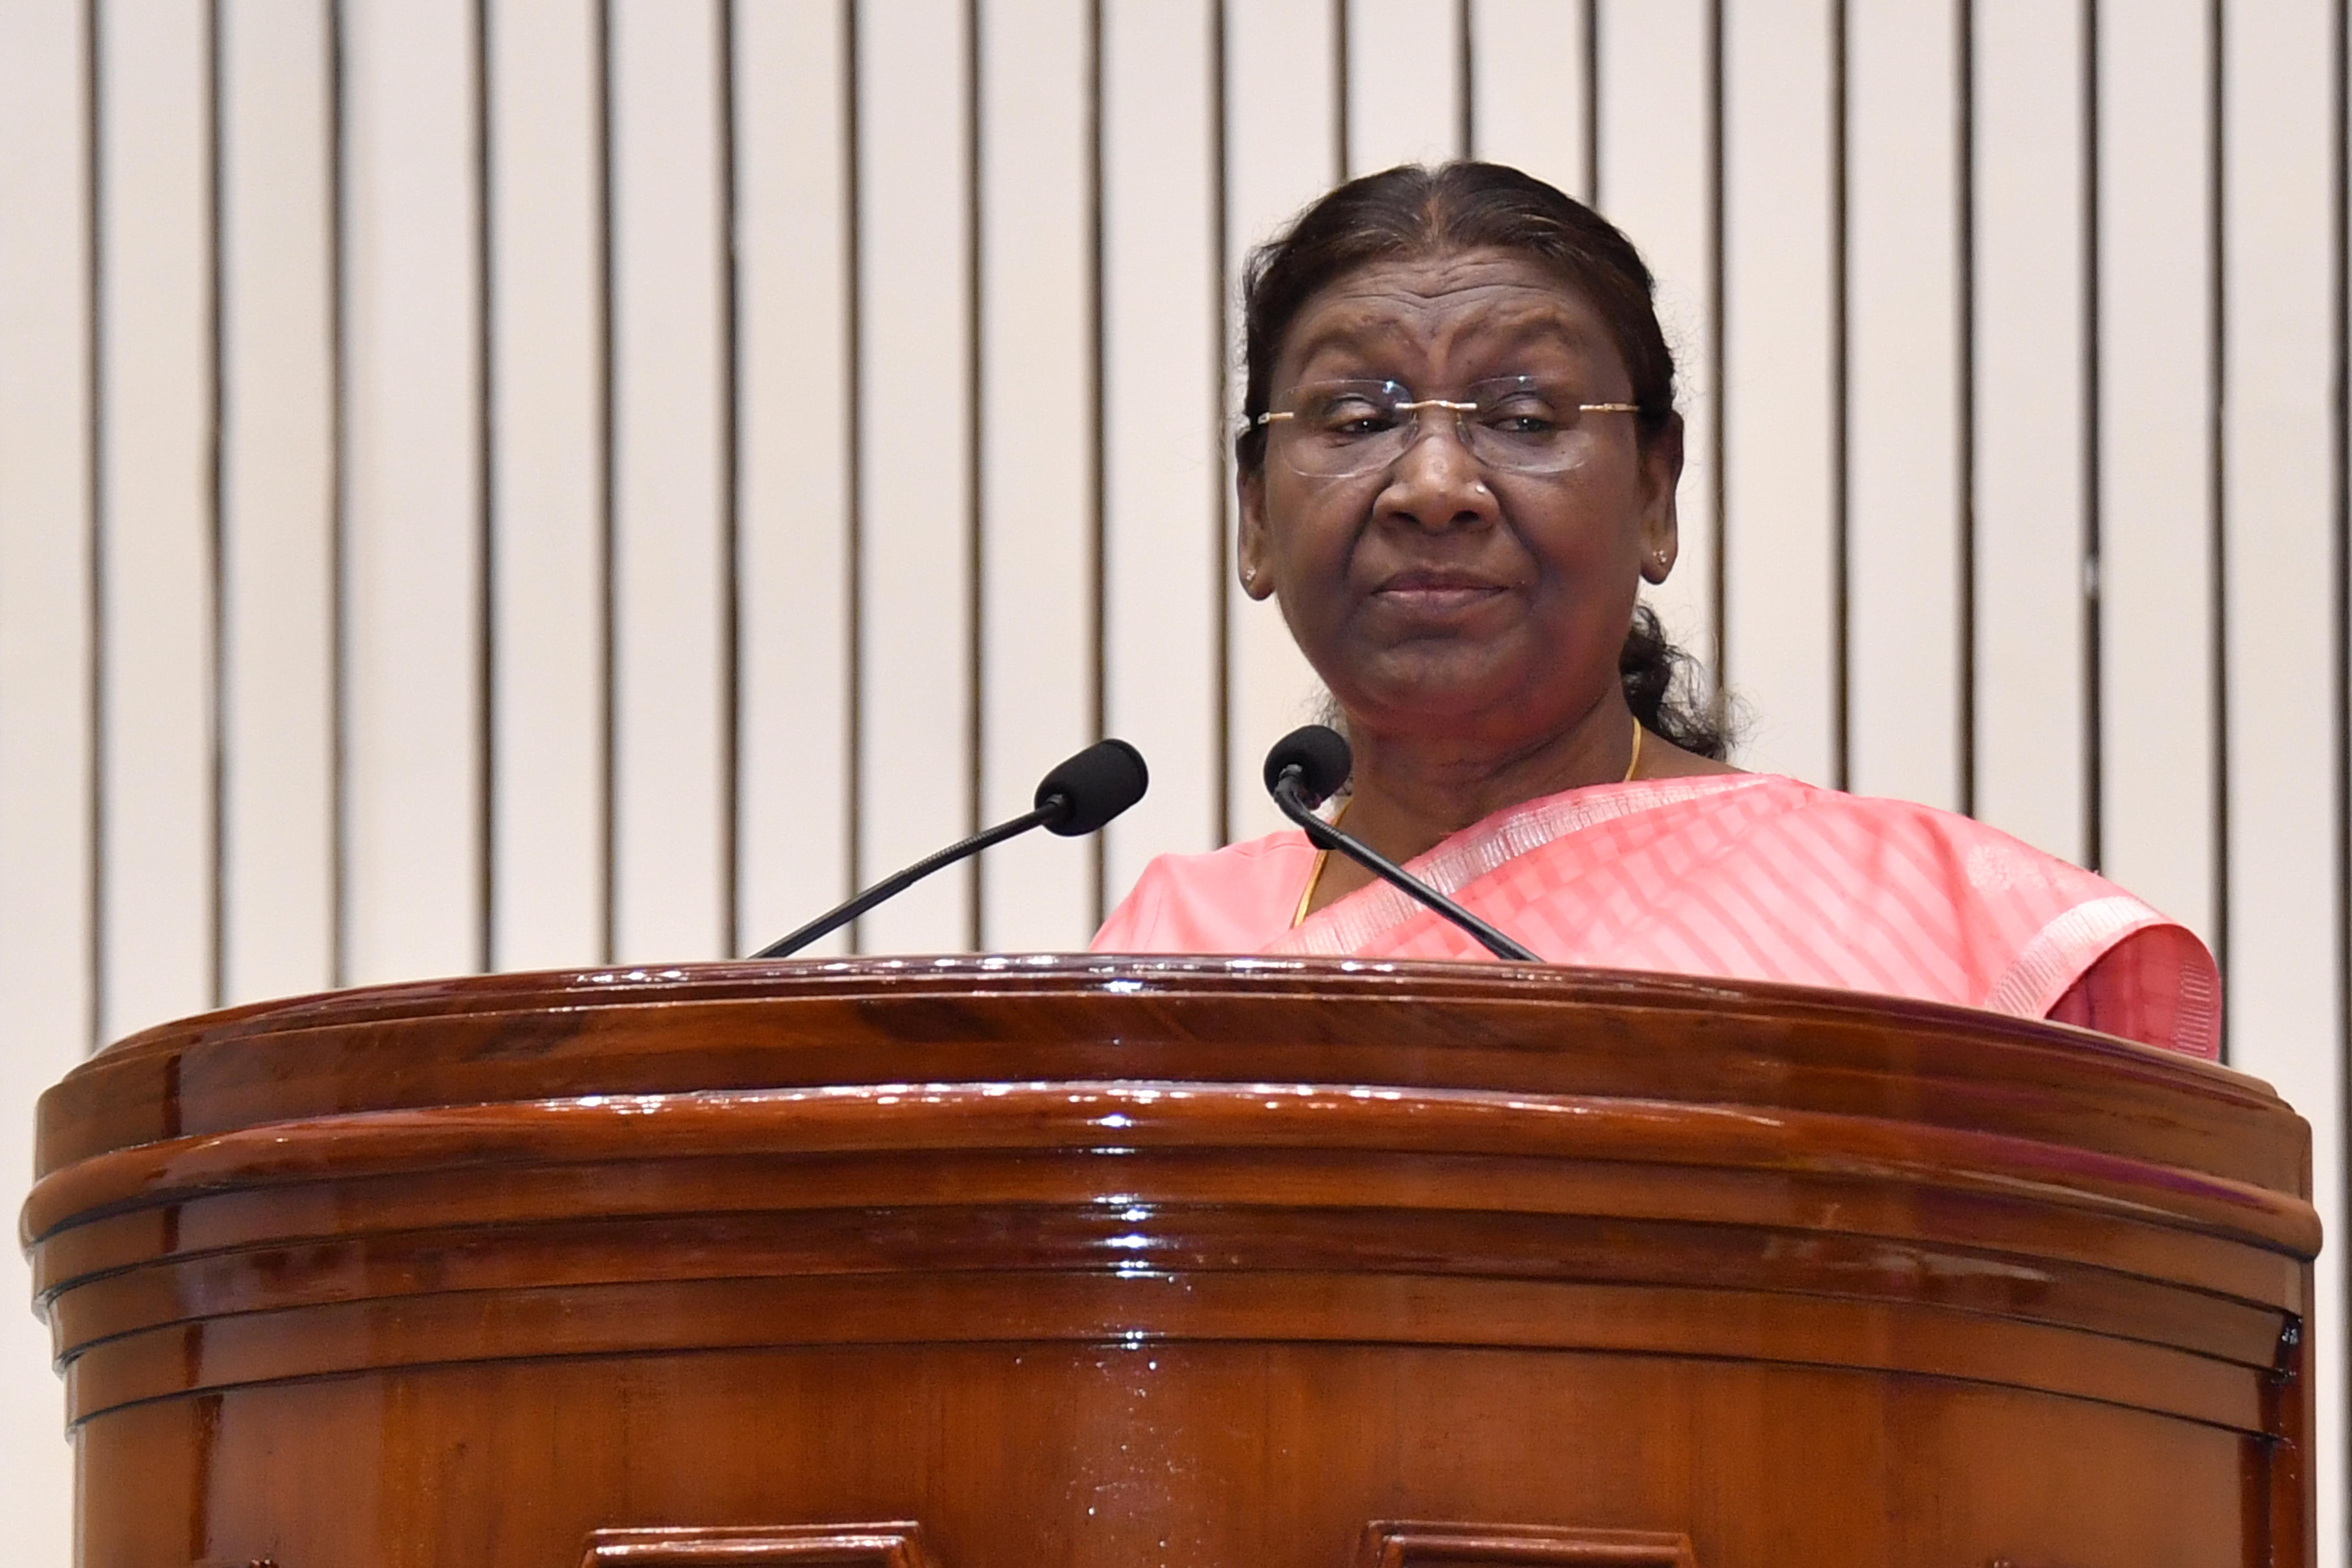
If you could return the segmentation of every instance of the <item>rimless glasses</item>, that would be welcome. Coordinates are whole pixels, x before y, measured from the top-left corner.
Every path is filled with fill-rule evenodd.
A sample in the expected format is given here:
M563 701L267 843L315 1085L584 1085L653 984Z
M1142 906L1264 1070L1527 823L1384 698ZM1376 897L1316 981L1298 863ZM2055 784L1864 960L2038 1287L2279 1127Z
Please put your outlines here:
M1254 422L1260 427L1283 426L1276 445L1286 464L1303 477L1326 479L1356 477L1391 466L1418 440L1420 420L1430 411L1453 414L1458 437L1479 463L1493 470L1535 474L1559 472L1575 464L1585 446L1580 430L1586 414L1639 413L1638 403L1579 403L1571 394L1533 377L1511 376L1474 383L1461 400L1413 398L1408 389L1394 381L1349 380L1303 384Z

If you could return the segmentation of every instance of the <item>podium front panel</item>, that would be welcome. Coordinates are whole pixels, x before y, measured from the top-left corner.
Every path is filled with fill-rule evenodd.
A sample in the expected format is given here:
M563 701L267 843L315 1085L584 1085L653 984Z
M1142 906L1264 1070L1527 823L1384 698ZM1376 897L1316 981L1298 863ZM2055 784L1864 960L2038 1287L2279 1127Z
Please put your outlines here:
M2308 1131L2263 1084L2226 1070L2084 1032L1890 999L1759 985L1515 966L1066 958L775 963L487 977L242 1007L134 1036L79 1068L42 1101L39 1180L24 1218L79 1455L85 1563L595 1568L628 1563L1299 1564L1519 1563L2108 1565L2308 1563Z

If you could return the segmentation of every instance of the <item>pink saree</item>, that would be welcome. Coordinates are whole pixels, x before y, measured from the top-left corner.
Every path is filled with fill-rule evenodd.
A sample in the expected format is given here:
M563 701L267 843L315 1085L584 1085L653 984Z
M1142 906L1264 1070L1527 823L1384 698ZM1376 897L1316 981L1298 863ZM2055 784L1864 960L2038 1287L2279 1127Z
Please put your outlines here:
M1450 837L1408 868L1554 963L1774 981L1922 998L2080 1025L2209 1058L2218 1056L2221 1014L2217 968L2197 937L2113 884L1968 818L1906 803L1847 795L1773 775L1748 774L1593 786L1523 803ZM1291 928L1316 856L1302 834L1288 830L1205 855L1156 858L1094 939L1097 952L1182 952L1477 960L1489 956L1472 938L1381 882L1351 893Z

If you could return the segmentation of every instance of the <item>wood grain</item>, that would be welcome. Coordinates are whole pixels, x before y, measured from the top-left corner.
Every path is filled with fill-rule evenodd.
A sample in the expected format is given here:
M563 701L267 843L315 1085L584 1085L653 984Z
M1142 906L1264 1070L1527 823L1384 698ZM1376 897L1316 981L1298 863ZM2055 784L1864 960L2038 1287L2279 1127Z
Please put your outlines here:
M943 1568L1096 1563L2308 1563L2308 1130L2255 1079L2097 1036L1922 1005L1767 986L1495 966L978 959L747 964L488 977L232 1009L134 1036L77 1069L43 1100L39 1176L22 1221L81 1454L85 1563L513 1564L919 1560Z

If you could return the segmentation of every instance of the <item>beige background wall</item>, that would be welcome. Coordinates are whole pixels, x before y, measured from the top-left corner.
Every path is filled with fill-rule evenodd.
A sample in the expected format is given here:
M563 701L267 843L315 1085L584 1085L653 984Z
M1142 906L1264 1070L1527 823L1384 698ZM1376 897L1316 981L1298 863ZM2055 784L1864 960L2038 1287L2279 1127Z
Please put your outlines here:
M1265 830L1256 761L1312 699L1274 614L1237 596L1225 562L1228 287L1245 247L1341 174L1471 150L1597 197L1658 267L1693 428L1682 563L1660 602L1752 710L1748 763L1966 810L2113 874L2206 933L2229 972L2232 1061L2273 1080L2315 1124L2321 1207L2342 1234L2345 16L2341 0L0 0L0 1162L27 1171L32 1097L100 1040L226 1000L476 968L712 957L756 945L869 879L1025 803L1045 766L1106 730L1148 752L1153 793L1101 846L1022 842L867 919L866 951L1076 947L1150 855ZM14 1562L62 1561L68 1460L20 1262L1 1268L0 1501ZM2344 1272L2332 1252L2321 1299L2326 1560L2342 1563Z

